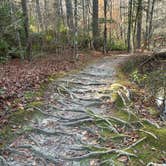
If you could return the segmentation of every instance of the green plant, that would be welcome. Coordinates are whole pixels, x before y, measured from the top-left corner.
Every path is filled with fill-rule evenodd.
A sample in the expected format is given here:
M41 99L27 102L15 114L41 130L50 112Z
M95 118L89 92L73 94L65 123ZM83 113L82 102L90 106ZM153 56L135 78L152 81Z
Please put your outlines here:
M131 75L133 81L140 85L144 84L142 85L144 85L147 78L147 75L145 74L140 74L138 70L137 69L133 71Z
M119 40L110 39L107 43L107 48L108 50L117 51L122 51L127 50L127 47L124 42L125 41Z
M0 57L4 57L4 55L6 55L8 53L9 45L5 40L1 39L0 40Z

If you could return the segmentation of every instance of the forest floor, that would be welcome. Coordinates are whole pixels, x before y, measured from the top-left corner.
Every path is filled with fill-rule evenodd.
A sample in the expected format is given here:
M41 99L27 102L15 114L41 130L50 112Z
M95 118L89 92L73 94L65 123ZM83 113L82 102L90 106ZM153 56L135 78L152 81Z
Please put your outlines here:
M156 117L149 116L144 105L137 100L136 106L131 105L128 89L133 89L132 84L124 82L124 77L117 79L117 73L119 66L127 60L130 55L125 54L102 57L99 53L88 60L89 61L97 57L101 57L99 58L79 71L72 71L66 75L62 73L49 77L50 82L46 81L46 85L41 86L42 78L47 78L43 74L35 75L32 80L33 85L37 85L37 91L30 86L30 89L23 94L23 101L19 95L11 102L7 100L9 106L13 106L13 102L17 103L16 112L9 119L12 124L12 133L9 132L10 128L7 128L1 133L0 138L3 144L6 139L5 146L2 147L0 158L0 164L14 166L55 166L81 166L109 165L113 163L116 165L145 165L150 162L165 162L165 138L166 130ZM80 68L80 64L87 61L86 57L82 56L82 60L78 61L76 65L68 61L62 62L61 69L63 72L65 64L69 64L66 70L76 69L74 67ZM52 72L44 70L46 63L42 64L38 66L42 72L46 74L48 81L48 76L51 76ZM31 75L35 74L36 68L32 69L33 63L27 68L31 71ZM47 65L47 69L57 71L53 66ZM20 119L25 120L24 124L20 125ZM25 77L21 79L25 85ZM49 64L55 65L51 60ZM8 123L5 119L3 122ZM10 142L6 141L10 138ZM18 80L20 75L18 73Z
M40 88L44 86L54 78L58 76L63 75L67 72L79 69L88 63L102 56L102 54L97 52L91 52L90 55L85 54L80 54L76 61L70 60L73 58L69 56L64 58L65 57L58 56L53 54L42 57L36 58L29 62L25 60L13 59L6 63L0 65L0 125L1 123L0 129L7 125L12 114L25 107L29 101L28 93L32 92L33 93L38 92L34 97L40 100L42 88ZM0 143L1 145L1 140Z

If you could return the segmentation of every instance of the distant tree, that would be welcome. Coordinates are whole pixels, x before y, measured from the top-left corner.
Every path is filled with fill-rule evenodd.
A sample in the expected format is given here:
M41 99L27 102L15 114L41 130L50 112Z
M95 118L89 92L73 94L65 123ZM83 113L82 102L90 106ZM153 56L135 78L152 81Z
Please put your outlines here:
M73 12L72 1L70 0L65 0L66 4L66 10L67 20L67 24L70 30L71 31L72 31L74 27L73 16Z
M107 52L107 0L104 0L104 44L103 51L105 55Z
M36 9L38 20L38 31L42 30L43 32L43 21L41 12L39 0L36 0Z
M77 4L78 6L78 1L76 0L74 0L74 20L75 24L74 35L74 49L75 59L77 57L78 47L78 28L77 30L78 26L78 18L76 17L78 17L77 13L78 15L77 11L78 12L77 8L78 8Z
M29 27L29 23L28 14L27 5L27 1L25 0L21 0L23 15L23 19L24 25L25 37L26 51L26 58L27 56L28 60L31 60L31 46L30 42Z
M137 48L140 49L141 45L141 40L142 26L142 0L138 0L137 15Z
M156 0L152 0L152 4L150 14L149 26L148 37L148 46L150 43L150 39L152 35L152 25L154 10L154 8Z
M99 1L97 0L93 0L93 16L92 20L93 18L92 23L93 21L92 25L93 37L93 45L96 50L98 48L98 44L99 32L98 20L99 16L98 9L99 11L98 7L99 9Z
M128 32L127 37L128 35L127 39L128 47L128 52L132 51L131 50L131 40L132 26L132 14L133 0L129 0L128 14Z

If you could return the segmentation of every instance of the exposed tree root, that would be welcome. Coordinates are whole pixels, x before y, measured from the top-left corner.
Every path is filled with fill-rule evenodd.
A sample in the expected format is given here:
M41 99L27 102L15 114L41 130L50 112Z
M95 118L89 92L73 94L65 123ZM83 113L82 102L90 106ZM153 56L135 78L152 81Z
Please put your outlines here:
M87 110L87 114L88 114L93 118L97 120L101 120L105 122L108 126L108 128L112 131L117 134L119 134L119 132L117 130L110 121L111 120L107 120L109 119L103 117L100 115L95 114L93 111Z
M51 105L49 106L57 111L59 111L64 112L62 111L71 112L82 113L86 113L85 112L84 110L76 109L68 109L58 108L57 106Z
M4 150L10 153L12 153L20 156L21 155L27 156L25 155L27 155L26 152L19 151L13 148L9 147L8 147Z
M58 164L60 161L60 159L56 157L54 157L48 154L43 153L40 149L34 146L30 145L24 145L16 147L18 149L27 149L31 150L34 154L46 160L47 161L48 161L54 164Z
M0 166L9 166L9 165L5 159L4 157L0 156Z
M112 75L101 74L103 75L89 73L83 72L79 73L90 77L100 77L98 76L106 78L104 77L110 77Z
M17 132L18 135L21 135L25 133L33 133L42 134L48 136L57 136L62 135L73 136L73 134L59 131L51 131L53 132L49 131L46 131L39 128L35 128L31 127L29 128L28 128L21 132Z
M72 126L79 125L85 123L95 122L94 121L92 118L87 118L89 119L85 119L74 121L74 122L60 123L63 125L68 126Z
M75 84L85 86L94 86L107 85L106 83L96 82L92 83L92 82L89 83L85 82L87 83L75 81L69 81L67 82L66 83L68 84ZM65 82L66 81L60 81L63 83L64 82L65 84Z
M30 135L28 135L29 140L30 140L36 145L39 147L40 147L40 145L37 140L36 140Z
M56 83L56 86L58 86L57 90L60 95L64 93L63 92L67 93L71 98L72 100L75 96L75 94L73 93L68 89L64 86L62 85L57 85Z
M145 140L147 137L144 137L134 143L128 147L123 150L126 150L131 149L132 148Z
M53 136L64 135L72 136L73 134L63 132L59 131L56 131L52 132L43 130L39 128L33 128L27 131L32 132L45 135L49 136Z
M68 119L70 118L65 118L61 116L58 115L59 119L58 121L63 123L64 121L64 123L67 122L65 123L69 122L73 122L83 120L89 119L89 116L86 116L78 118Z
M135 154L129 153L122 150L112 149L111 150L103 151L97 151L91 152L87 154L81 156L68 158L62 157L63 160L76 161L77 161L89 158L97 158L103 155L115 154L128 156L129 157L137 157Z
M50 117L53 117L57 119L59 118L56 116L45 112L38 107L36 107L34 106L33 108L41 113L42 115Z
M148 119L142 119L143 122L146 122L151 125L159 129L160 127L157 123L153 122Z
M139 131L143 132L151 136L155 139L158 139L156 135L154 133L140 129Z
M86 116L79 118L72 119L61 117L63 116L57 115L56 116L54 115L48 114L43 111L39 108L38 107L34 107L34 108L44 115L47 116L56 118L57 121L64 122L70 122L77 121L89 118L90 117ZM68 111L77 112L81 110L65 110ZM83 112L82 110L81 112Z

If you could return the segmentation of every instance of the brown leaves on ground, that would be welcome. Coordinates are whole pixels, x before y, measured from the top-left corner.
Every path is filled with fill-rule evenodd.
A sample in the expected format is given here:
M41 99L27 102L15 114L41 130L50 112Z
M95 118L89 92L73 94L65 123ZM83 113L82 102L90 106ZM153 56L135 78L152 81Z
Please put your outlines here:
M60 56L62 57L58 57L55 55L50 55L46 57L38 58L30 62L16 59L12 60L5 64L0 64L0 122L4 121L4 117L9 113L5 110L10 107L11 109L14 100L23 96L24 91L28 90L37 89L40 87L41 83L46 82L49 76L61 71L67 71L80 67L81 64L86 62L87 61L92 57L90 55L86 56L81 54L77 60L76 61L72 60L72 56L67 56L67 58ZM18 103L18 107L22 107L22 103Z

